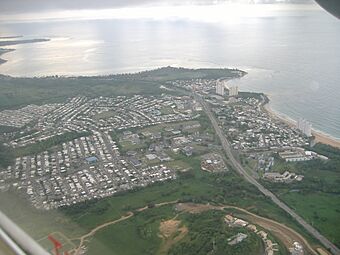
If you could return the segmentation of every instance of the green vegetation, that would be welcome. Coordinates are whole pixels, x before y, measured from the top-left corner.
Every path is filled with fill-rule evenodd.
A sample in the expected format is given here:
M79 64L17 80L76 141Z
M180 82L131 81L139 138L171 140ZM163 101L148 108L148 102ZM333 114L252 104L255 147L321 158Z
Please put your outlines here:
M11 108L17 108L29 104L38 104L58 102L63 101L68 98L81 95L91 97L104 96L133 95L137 94L152 95L162 94L165 91L159 87L164 81L179 79L206 78L216 78L227 77L232 78L239 77L240 73L244 76L245 72L228 69L190 69L166 67L150 71L132 74L89 77L57 77L31 78L14 78L6 76L0 76L0 109ZM175 91L167 91L167 93L178 93Z
M15 132L19 130L19 128L8 126L6 126L0 125L0 134L6 133Z
M8 216L25 231L31 235L35 240L39 240L45 237L50 233L57 231L64 233L67 236L71 236L76 237L85 231L80 226L73 222L69 217L57 210L46 211L38 210L31 206L28 200L20 193L14 190L10 190L6 192L0 192L0 197L1 211Z
M263 254L263 244L261 239L254 233L244 228L230 228L224 223L223 218L226 213L219 211L208 211L200 214L187 214L181 215L180 219L184 219L184 223L188 228L189 231L185 238L177 244L169 251L169 255L178 255L182 254L191 255L201 255L212 254L222 255L234 254L232 255L241 254ZM240 243L232 246L228 244L227 239L238 233L243 233L249 236Z
M8 46L12 45L25 44L41 42L46 42L51 40L49 39L27 39L25 40L10 40L0 41L0 46Z
M28 155L37 154L47 150L53 147L80 137L84 136L88 136L91 134L88 132L70 132L60 135L54 136L46 140L34 143L23 147L19 147L14 150L14 153L16 157L24 156Z
M277 159L275 163L274 170L279 172L288 171L304 175L303 182L293 182L289 184L284 184L264 182L264 184L274 192L291 207L297 211L297 213L303 217L323 234L332 242L340 247L340 230L337 225L340 218L340 150L326 145L318 144L312 149L318 153L329 157L328 161L316 160L294 163L287 163Z
M161 220L174 217L174 211L172 206L164 206L166 207L154 208L139 213L127 221L121 222L123 223L113 225L99 232L95 240L90 244L88 254L94 254L109 255L113 254L136 255L144 254L147 255L152 255L157 254L161 241L159 234L159 227Z
M207 79L230 78L237 78L242 76L246 74L246 72L236 69L228 69L224 68L218 69L198 69L176 68L172 67L168 66L169 67L165 67L149 71L145 71L137 73L132 75L134 79L139 79L157 81L166 81L182 79L182 80L189 79ZM126 76L125 74L120 76Z
M14 154L12 149L11 148L0 143L0 167L4 167L4 168L12 164L13 164L14 160Z
M207 115L206 115L203 111L197 119L199 122L201 126L200 130L203 134L203 132L211 134L215 134L215 132L213 128L210 123L210 121ZM217 138L217 136L215 140L219 139Z
M13 188L8 191L0 193L0 202L2 210L37 240L45 237L52 232L59 231L72 239L87 233L98 225L117 219L131 211L135 213L134 217L118 224L110 226L98 232L92 241L86 244L89 248L89 254L155 254L161 243L158 226L161 220L174 217L172 206L151 209L144 212L137 212L138 208L163 202L175 200L217 204L221 203L242 207L256 214L279 221L309 237L289 216L276 206L253 186L232 171L219 174L210 174L200 170L200 160L198 156L188 157L181 154L170 154L176 160L168 163L191 167L189 171L180 174L177 180L161 183L156 183L145 188L137 189L110 197L86 202L56 210L44 211L37 210L30 205L22 194ZM57 78L53 77L43 78L20 78L0 77L0 109L11 107L13 108L32 103L37 104L55 102L74 96L83 95L88 97L145 94L159 94L164 92L159 86L161 82L178 79L236 77L245 74L236 70L222 69L200 69L196 70L169 67L141 73L99 77ZM180 215L180 218L190 231L187 236L171 249L171 254L195 253L206 254L212 249L212 241L216 241L218 254L227 254L225 239L235 233L221 223L221 212L212 211L199 215ZM70 133L15 150L15 155L20 156L38 153L65 142L89 134ZM249 238L239 245L230 250L230 254L248 254L259 251L263 248L257 237L248 232ZM290 191L296 187L274 187L288 204L300 198ZM320 193L333 193L334 197L338 196L337 179L330 177ZM200 132L212 134L212 144L216 138L206 116L202 114L198 120L201 124ZM324 170L325 176L331 173L338 177L337 165L332 159ZM11 153L0 148L0 163L5 164L1 158L11 158ZM311 196L310 200L306 199L306 204L296 205L296 210L305 210L313 200ZM323 221L326 217L319 212L315 218L315 226ZM306 189L316 188L316 183L311 176L310 184L306 185ZM118 142L121 134L113 131L111 137ZM332 230L336 239L340 236L333 223ZM316 149L326 150L329 155L334 154L330 149L316 147ZM329 217L334 223L334 217L339 217L337 211ZM314 198L322 199L313 193ZM156 130L160 126L150 127ZM318 162L322 167L324 162ZM110 116L105 113L102 117ZM127 145L117 144L122 147ZM299 185L305 185L304 181ZM299 193L303 189L299 187ZM328 186L334 180L333 184Z
M180 178L174 181L162 183L157 183L148 187L135 190L99 200L95 200L56 210L51 210L47 213L31 207L29 203L14 191L4 192L0 193L0 202L2 206L2 210L7 214L25 230L38 240L52 232L59 231L71 238L76 238L88 232L95 227L103 223L118 219L128 211L134 211L148 204L154 204L166 201L171 201L179 199L185 201L219 203L234 205L245 208L250 211L265 217L271 218L284 223L301 233L301 228L298 228L287 215L273 204L270 200L266 198L254 187L246 182L232 171L225 173L216 175L202 172L196 164L193 164L193 169L180 176ZM89 249L92 250L91 244L109 246L116 242L113 237L117 235L116 228L112 226L107 228L104 232L105 234L98 233L100 240L98 242L91 241ZM133 243L135 235L127 235L126 243ZM151 247L154 247L153 240L151 246L147 245L143 248L147 250ZM127 229L128 233L135 231ZM119 227L120 232L125 228ZM25 210L25 216L21 213ZM127 226L133 226L129 222ZM101 253L104 254L115 254L113 253ZM188 162L191 158L187 158Z
M280 196L285 202L293 208L302 216L322 233L332 242L336 245L340 246L339 238L340 232L339 228L337 224L339 220L340 216L340 199L339 195L320 193L315 192L308 194L303 193L299 192L292 192L290 193L286 193Z
M100 113L95 116L94 116L96 120L105 119L107 119L116 115L117 114L113 111L107 111Z
M59 102L66 100L67 98L81 95L91 97L95 97L104 95L109 96L145 94L160 94L162 92L157 83L153 82L118 79L112 79L96 77L60 78L53 78L0 78L0 92L0 109L19 107L29 104L39 104Z
M239 92L238 97L243 98L253 98L257 99L261 101L263 97L266 101L267 104L269 101L267 97L262 93L250 92Z

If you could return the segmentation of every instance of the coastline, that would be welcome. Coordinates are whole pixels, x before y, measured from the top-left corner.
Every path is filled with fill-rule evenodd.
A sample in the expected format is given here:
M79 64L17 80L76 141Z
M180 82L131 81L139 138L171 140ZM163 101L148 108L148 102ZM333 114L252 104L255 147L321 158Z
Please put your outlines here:
M324 144L329 145L333 147L340 148L340 139L335 138L322 132L318 130L312 129L312 134L315 138L315 142ZM263 104L263 108L272 118L277 119L283 122L292 127L296 128L296 121L292 119L277 112L271 108L269 103L270 101L268 95L264 95L267 97L268 101Z
M2 58L1 57L3 55L10 52L15 51L15 49L12 49L0 48L0 66L1 65L7 62L7 60Z
M45 39L36 39L18 40L4 41L0 41L0 56L7 53L14 51L15 51L15 49L1 48L3 47L21 44L36 43L43 42L47 42L51 40L52 39L48 39L44 38ZM0 37L0 39L13 39L20 38L23 36L10 36L6 37ZM0 58L0 65L1 65L7 62L7 60L2 58Z

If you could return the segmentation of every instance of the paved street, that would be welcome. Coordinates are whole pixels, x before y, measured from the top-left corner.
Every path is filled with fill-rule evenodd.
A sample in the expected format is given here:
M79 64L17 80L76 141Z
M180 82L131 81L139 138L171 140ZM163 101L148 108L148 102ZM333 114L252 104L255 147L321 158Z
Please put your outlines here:
M334 254L340 254L340 249L332 243L326 238L322 235L313 227L284 203L277 198L273 193L264 187L251 176L245 170L238 161L234 157L230 148L230 145L218 123L216 119L212 113L209 107L202 98L196 95L196 99L201 103L205 112L208 116L221 142L223 149L235 168L235 170L249 182L256 186L265 196L270 197L272 201L286 212L291 216L305 228L309 233L323 244L327 248Z

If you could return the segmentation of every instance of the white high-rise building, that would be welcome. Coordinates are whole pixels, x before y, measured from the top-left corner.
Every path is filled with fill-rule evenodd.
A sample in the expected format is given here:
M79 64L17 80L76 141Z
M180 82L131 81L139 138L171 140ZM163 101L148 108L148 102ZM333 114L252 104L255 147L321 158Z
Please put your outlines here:
M236 86L231 86L229 89L229 96L238 96L238 86L234 85Z
M306 120L302 118L299 118L298 122L297 123L297 128L304 134L309 137L312 136L312 124Z
M224 96L224 81L219 81L219 79L216 83L216 94L223 96Z

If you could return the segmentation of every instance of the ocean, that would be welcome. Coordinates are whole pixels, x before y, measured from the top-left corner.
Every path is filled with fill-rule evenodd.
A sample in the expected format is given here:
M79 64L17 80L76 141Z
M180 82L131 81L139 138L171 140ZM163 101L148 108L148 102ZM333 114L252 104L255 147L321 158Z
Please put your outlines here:
M9 46L17 50L2 55L8 62L0 66L0 73L15 76L76 75L94 75L131 72L171 65L195 68L204 67L234 67L247 71L248 75L239 80L229 82L238 85L241 91L250 91L263 92L269 95L272 109L292 119L304 118L311 121L313 128L340 139L340 21L320 9L313 11L288 11L277 16L253 17L245 18L236 23L211 22L183 19L168 20L132 19L118 19L8 23L0 23L0 36L21 35L25 38L51 38L49 42Z

